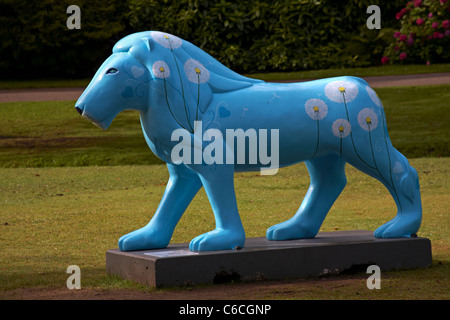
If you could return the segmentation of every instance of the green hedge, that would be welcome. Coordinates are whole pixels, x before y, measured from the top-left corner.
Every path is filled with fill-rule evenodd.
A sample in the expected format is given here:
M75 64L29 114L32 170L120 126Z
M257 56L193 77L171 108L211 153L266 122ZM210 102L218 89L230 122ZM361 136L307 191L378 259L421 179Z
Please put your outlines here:
M124 12L128 12L128 7L126 1L116 0L111 1L93 0L41 0L37 1L19 0L0 0L0 78L7 79L62 77L80 78L92 75L104 59L110 55L112 47L117 40L124 35L128 24ZM65 24L69 16L66 12L68 5L78 5L81 10L81 30L69 30Z
M126 34L144 30L159 30L174 34L194 43L237 72L246 73L278 71L290 71L336 67L359 67L379 64L384 49L392 36L391 27L396 25L395 14L407 1L355 0L351 1L335 0L281 0L277 1L247 0L236 1L184 0L171 1L165 0L113 0L109 1L93 0L43 0L37 1L15 0L2 0L0 4L0 47L2 59L0 63L0 78L61 77L89 77L110 52L114 42ZM379 5L382 12L382 30L370 30L366 29L367 7L373 4ZM68 30L65 25L67 20L66 7L72 4L79 5L81 9L81 30Z
M388 1L366 0L351 1L333 0L324 1L304 0L261 1L255 0L234 1L180 0L176 2L151 0L129 0L130 14L130 23L133 29L141 31L150 29L164 31L175 34L198 45L226 65L239 72L250 73L272 71L288 71L337 67L358 67L379 64L385 46L392 33L389 28L395 24L395 13L406 1ZM382 11L382 30L368 30L365 22L369 16L365 11L370 4L378 4Z

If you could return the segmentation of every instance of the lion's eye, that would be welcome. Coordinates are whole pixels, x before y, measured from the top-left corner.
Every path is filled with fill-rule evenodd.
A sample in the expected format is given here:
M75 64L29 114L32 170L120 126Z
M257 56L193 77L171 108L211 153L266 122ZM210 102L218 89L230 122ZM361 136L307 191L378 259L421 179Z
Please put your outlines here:
M114 74L118 72L119 71L115 68L111 68L107 70L106 74Z

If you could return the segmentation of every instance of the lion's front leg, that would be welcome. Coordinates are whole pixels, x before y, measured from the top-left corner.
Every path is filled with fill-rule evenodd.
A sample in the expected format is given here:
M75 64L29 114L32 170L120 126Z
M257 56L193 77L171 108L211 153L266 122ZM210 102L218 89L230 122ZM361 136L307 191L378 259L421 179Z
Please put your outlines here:
M177 165L167 164L170 175L163 197L151 221L144 227L123 236L119 239L119 249L123 251L128 251L148 249L166 248L169 243L176 225L192 200L202 185L198 175L188 169L183 165Z
M232 165L217 165L214 171L211 172L208 167L202 167L198 172L213 210L216 223L216 229L193 239L190 244L190 250L195 251L205 251L233 249L237 247L243 247L245 240L245 234L239 214L235 195L234 184L234 169Z

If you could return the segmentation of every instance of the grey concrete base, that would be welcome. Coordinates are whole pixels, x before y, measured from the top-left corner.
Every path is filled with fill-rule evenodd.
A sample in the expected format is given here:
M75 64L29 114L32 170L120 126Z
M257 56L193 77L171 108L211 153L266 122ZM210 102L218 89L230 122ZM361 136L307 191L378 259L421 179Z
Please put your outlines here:
M250 238L246 240L245 247L239 250L231 250L200 252L190 252L187 244L173 244L164 249L123 252L115 249L106 252L106 267L109 274L146 285L159 287L206 283L217 283L235 280L284 279L317 276L355 270L365 272L368 265L374 264L380 266L381 272L396 269L407 269L431 266L431 241L425 238L408 238L378 239L373 236L373 232L360 230L319 233L314 239L307 239L284 241L269 241L265 238Z

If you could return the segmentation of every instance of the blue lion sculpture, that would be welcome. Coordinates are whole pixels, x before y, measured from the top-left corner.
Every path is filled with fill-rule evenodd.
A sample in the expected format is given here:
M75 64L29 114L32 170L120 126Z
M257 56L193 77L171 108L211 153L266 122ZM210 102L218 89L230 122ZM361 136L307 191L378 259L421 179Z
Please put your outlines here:
M230 70L193 44L168 33L149 31L132 34L117 42L110 57L102 64L89 85L76 103L76 109L84 117L103 129L108 128L116 115L127 108L139 111L142 127L146 142L155 155L166 162L170 176L164 195L150 222L142 228L125 235L119 239L119 248L124 251L163 248L168 245L177 223L200 188L204 187L214 213L216 229L192 239L189 250L198 251L232 249L245 246L245 234L238 210L234 188L234 172L273 169L305 161L311 180L309 189L297 213L291 219L268 228L266 235L268 240L283 240L315 237L330 208L346 185L345 166L346 162L378 180L390 191L398 209L397 216L374 231L375 238L412 237L421 225L422 210L418 174L409 164L406 158L393 147L388 135L382 103L373 89L362 79L353 77L341 77L291 84L270 83L245 77ZM271 143L264 144L268 139L267 130L273 133ZM260 143L251 143L256 136ZM230 132L236 134L229 139Z

